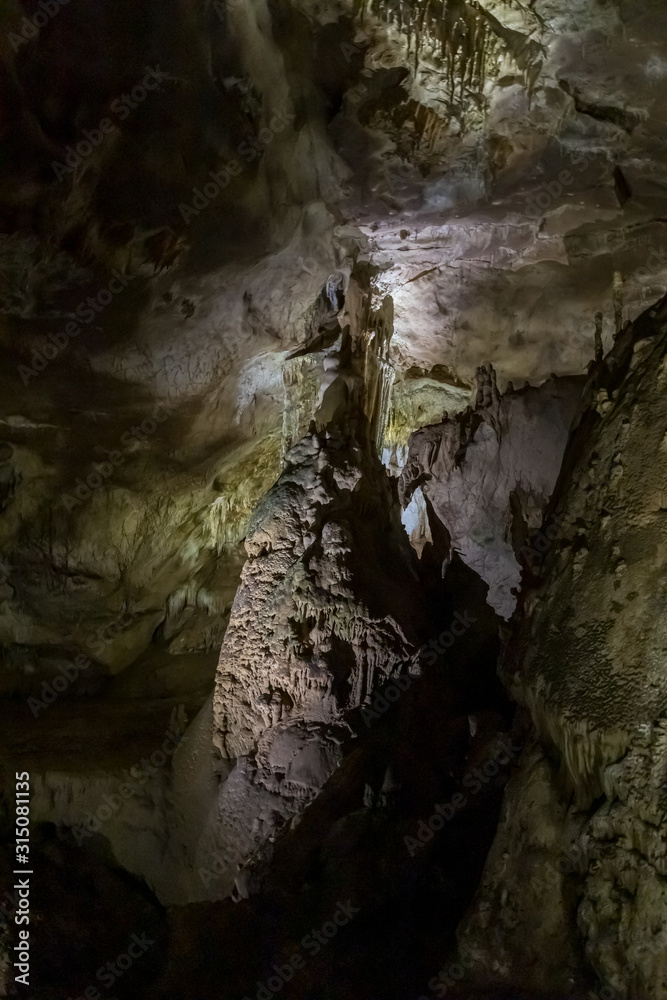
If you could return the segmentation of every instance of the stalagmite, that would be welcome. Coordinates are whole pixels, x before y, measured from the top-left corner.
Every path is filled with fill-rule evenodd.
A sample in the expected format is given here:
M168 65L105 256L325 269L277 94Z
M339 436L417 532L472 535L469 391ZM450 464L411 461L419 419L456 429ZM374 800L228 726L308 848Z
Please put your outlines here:
M224 859L216 892L224 891L237 864L260 864L280 826L294 819L320 791L343 759L343 748L352 735L347 718L352 710L370 701L377 686L404 670L411 651L408 605L383 593L381 568L368 563L375 538L395 568L411 575L409 550L387 478L374 449L386 414L390 383L387 360L370 352L384 353L391 335L384 318L372 315L368 303L370 292L358 286L355 310L342 334L351 358L336 378L347 390L323 428L297 442L287 454L284 472L254 513L244 542L248 556L220 655L213 708L215 746L223 758L234 762L234 770L220 788L211 833L217 855ZM364 328L368 322L384 332L369 340Z

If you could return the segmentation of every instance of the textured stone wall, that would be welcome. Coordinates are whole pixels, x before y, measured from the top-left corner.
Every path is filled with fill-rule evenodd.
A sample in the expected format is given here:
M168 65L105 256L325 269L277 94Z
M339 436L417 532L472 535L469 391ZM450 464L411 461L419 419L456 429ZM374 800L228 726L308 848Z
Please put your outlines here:
M474 910L460 932L463 946L477 952L489 980L546 986L548 966L538 959L551 935L563 964L558 980L563 983L578 965L572 942L576 926L579 950L615 997L654 999L665 995L667 947L662 915L665 911L665 767L665 600L667 549L665 435L667 431L667 301L663 301L621 332L610 354L593 368L550 511L560 528L524 595L500 672L516 698L528 708L539 740L507 790L505 812ZM480 948L492 954L490 928L499 926L503 960L481 959Z

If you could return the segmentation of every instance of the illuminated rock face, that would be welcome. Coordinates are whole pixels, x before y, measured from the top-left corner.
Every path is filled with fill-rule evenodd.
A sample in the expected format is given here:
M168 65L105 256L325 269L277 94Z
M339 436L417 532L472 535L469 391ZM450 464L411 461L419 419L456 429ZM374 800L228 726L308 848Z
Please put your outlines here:
M580 379L554 379L537 388L499 394L494 368L479 370L475 408L414 433L410 438L407 462L399 481L404 506L409 502L414 490L420 488L432 513L450 539L450 554L456 552L489 586L488 601L500 616L508 619L514 610L521 581L519 553L527 537L538 527L559 473L571 421L583 386Z
M220 655L213 704L213 741L223 759L233 763L233 769L221 786L212 838L227 873L259 864L281 827L313 801L343 759L343 749L353 735L347 718L390 679L404 672L415 655L414 629L419 620L420 583L415 570L415 559L400 521L395 482L387 475L377 455L377 442L386 413L382 357L392 330L385 325L391 314L389 302L374 314L368 293L357 285L349 290L347 320L330 354L332 377L310 433L287 452L283 473L254 511L245 539L247 557Z
M665 770L667 766L664 713L667 685L665 670L665 598L667 554L665 431L667 427L667 301L620 334L612 351L592 372L584 395L585 405L565 455L563 473L551 508L560 530L522 601L515 632L502 662L502 675L515 697L528 708L540 741L507 791L505 813L474 910L461 933L462 946L480 957L480 944L489 942L490 926L497 927L504 957L495 971L483 960L489 979L511 980L528 967L527 954L538 955L551 935L568 944L561 982L574 970L575 926L587 960L616 996L656 998L665 995L667 942L663 921L656 916L665 912ZM549 911L549 918L536 918L539 909ZM534 976L545 974L541 964Z
M221 787L215 836L218 852L236 864L259 860L280 826L299 814L318 794L341 761L343 747L352 737L346 718L391 678L405 671L415 651L412 639L418 586L409 545L398 516L398 508L385 473L372 449L362 442L352 447L333 429L302 440L288 455L286 470L255 512L245 542L248 555L221 652L214 701L214 742L223 756L234 761L234 771Z

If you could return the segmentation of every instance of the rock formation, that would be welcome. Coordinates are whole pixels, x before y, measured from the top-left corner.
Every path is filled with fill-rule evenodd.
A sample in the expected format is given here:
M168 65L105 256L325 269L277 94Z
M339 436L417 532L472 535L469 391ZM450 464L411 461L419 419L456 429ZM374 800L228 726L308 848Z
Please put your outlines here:
M248 527L245 542L247 557L220 655L213 706L214 742L224 759L233 762L233 769L221 786L213 834L216 856L231 870L244 866L273 840L279 827L297 819L342 761L344 747L353 734L346 719L351 711L370 701L378 688L407 669L416 652L414 637L420 585L398 514L395 492L376 455L387 405L383 385L383 359L388 333L382 313L373 316L361 289L349 289L348 302L357 305L329 352L329 370L336 373L323 395L309 434L287 453L284 472L257 507Z
M294 1000L411 1000L444 996L556 1000L661 1000L665 993L664 614L666 226L667 10L663 0L318 0L7 0L0 13L0 996L12 995L14 774L29 770L34 869L31 1000L113 998L264 1000L282 990ZM155 943L109 984L97 975L144 931Z
M438 519L449 540L449 553L455 552L489 584L489 602L500 615L509 619L514 609L521 578L518 556L526 537L538 527L558 476L570 425L581 390L579 379L553 379L537 388L499 394L494 368L478 370L475 406L452 418L417 431L410 437L407 462L400 479L402 503L407 506L415 489L420 489L428 510Z
M556 982L563 991L584 957L615 997L657 997L665 990L665 930L657 915L664 911L664 772L664 623L661 611L665 558L665 471L661 456L665 446L665 362L667 347L667 300L663 301L618 335L612 351L591 372L573 436L569 442L559 483L544 522L558 524L558 534L532 570L532 586L523 593L515 630L502 660L502 675L515 698L529 710L536 737L507 793L505 812L474 909L461 932L462 945L478 959L493 928L501 950L480 963L490 981L544 989ZM547 946L555 958L552 964L541 960Z

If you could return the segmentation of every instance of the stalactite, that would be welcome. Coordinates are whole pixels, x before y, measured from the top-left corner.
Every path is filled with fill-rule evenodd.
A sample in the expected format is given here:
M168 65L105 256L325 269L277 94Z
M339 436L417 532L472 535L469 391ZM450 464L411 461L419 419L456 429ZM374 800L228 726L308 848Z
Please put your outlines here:
M379 363L380 370L379 379L379 397L378 410L376 420L376 445L379 454L381 452L388 420L391 400L391 394L393 385L395 378L395 370L389 361L381 360Z
M255 502L248 489L241 484L234 493L224 496L217 497L211 505L207 514L206 526L209 534L211 547L215 549L218 554L222 552L225 546L236 543L243 535Z
M458 93L459 100L463 101L466 89L480 93L483 89L486 78L499 53L503 48L513 59L523 73L525 86L533 86L536 67L541 67L541 46L530 36L542 27L541 18L530 8L521 7L522 12L533 25L529 36L506 27L477 0L402 0L398 3L388 4L380 0L370 0L367 11L389 23L394 24L406 38L408 52L412 52L414 38L415 73L418 69L420 53L424 50L427 41L438 48L445 64L450 100L454 101ZM365 0L359 0L356 8L358 16L363 16L367 10ZM508 9L512 9L514 0L500 0Z
M287 453L292 446L302 435L315 411L318 385L313 373L313 364L309 358L296 358L285 362L283 370L284 402L283 409L281 451L281 459L283 463Z

